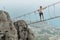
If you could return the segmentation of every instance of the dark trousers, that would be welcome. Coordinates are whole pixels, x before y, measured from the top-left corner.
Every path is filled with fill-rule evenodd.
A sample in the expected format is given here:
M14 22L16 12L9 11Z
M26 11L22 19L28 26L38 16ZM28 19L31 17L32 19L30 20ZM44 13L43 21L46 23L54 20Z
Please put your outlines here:
M43 13L39 13L40 19L41 21L43 19L44 21L44 17Z

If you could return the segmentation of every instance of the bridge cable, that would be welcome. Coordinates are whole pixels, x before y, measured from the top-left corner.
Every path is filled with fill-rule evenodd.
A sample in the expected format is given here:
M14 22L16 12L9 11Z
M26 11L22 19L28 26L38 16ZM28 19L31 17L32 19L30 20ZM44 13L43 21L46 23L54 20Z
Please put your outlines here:
M32 14L34 11L28 13L14 18L19 18L25 15L29 15ZM60 3L60 2L57 2L53 4L48 6L49 7L57 4L57 3ZM35 11L37 11L35 10ZM47 19L46 19L47 20ZM50 20L50 19L49 20Z
M53 6L54 8L54 16L56 16L55 13L55 5Z
M60 16L56 16L48 19L42 20L45 21L46 21L54 19L59 18ZM36 23L43 22L41 21L37 21L35 22L30 23L27 25L35 24Z

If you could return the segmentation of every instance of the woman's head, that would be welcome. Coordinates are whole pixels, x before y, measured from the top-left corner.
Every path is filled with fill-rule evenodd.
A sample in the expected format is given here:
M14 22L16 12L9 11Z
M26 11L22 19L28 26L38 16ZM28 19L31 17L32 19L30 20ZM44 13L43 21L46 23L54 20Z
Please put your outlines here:
M39 7L42 8L42 6Z

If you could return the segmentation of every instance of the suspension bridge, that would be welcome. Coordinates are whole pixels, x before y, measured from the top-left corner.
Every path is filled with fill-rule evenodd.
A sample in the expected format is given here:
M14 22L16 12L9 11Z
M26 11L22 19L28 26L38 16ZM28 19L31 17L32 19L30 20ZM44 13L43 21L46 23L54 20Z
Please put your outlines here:
M28 25L36 23L41 22L40 20L34 21L34 18L37 19L37 15L36 17L37 13L34 13L34 11L27 13L23 15L16 17L12 18L17 20L19 20L17 19L29 21L28 24ZM58 2L57 2L47 6L48 8L47 7L48 14L50 18L45 19L42 21L46 21L58 18L60 18L60 15L55 16L57 15L55 14L57 14L55 10L57 10L55 8L58 6L55 6L59 4L60 6L60 1ZM54 17L51 17L49 8L52 7L54 8L53 16L54 14ZM52 9L51 8L51 10L52 10ZM35 11L36 11L36 10L35 9ZM45 14L45 13L44 12L44 14Z

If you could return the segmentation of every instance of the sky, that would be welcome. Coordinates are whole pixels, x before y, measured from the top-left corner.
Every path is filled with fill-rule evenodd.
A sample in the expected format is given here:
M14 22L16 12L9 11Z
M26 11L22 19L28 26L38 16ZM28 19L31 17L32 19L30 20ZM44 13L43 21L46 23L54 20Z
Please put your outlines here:
M26 12L24 13L27 13L34 10L38 8L39 8L40 5L44 6L55 3L56 2L60 0L0 0L0 8L3 9L4 9L5 6L5 10L7 10L10 14L13 18L14 17L24 14L23 10L24 11ZM27 11L28 9L28 12ZM11 14L11 12L12 12L12 13ZM14 16L14 14L15 14L15 15Z
M60 0L0 0L0 9L3 10L7 11L9 13L11 17L12 18L23 15L24 14L31 12L39 8L39 6L43 5L41 6L45 7L46 6L54 3L60 1ZM45 14L44 13L45 17L46 18L50 17L49 13L47 16L48 11L47 10L49 9L46 9L46 12L44 12ZM58 13L59 16L59 10L58 10L60 6L59 4L57 7L56 5L56 13ZM50 9L49 7L50 13L53 13L54 9L54 7L50 7ZM57 21L55 20L51 20L53 21L49 21L53 23L50 24L52 24L55 25L53 24L58 25L57 23L56 23ZM53 16L54 14L50 14ZM58 20L57 18L58 22L59 23L59 19ZM36 18L39 16L36 14L38 16ZM55 21L56 21L55 23L54 21ZM55 14L55 15L56 15L57 14ZM32 17L32 19L33 19L33 18Z

